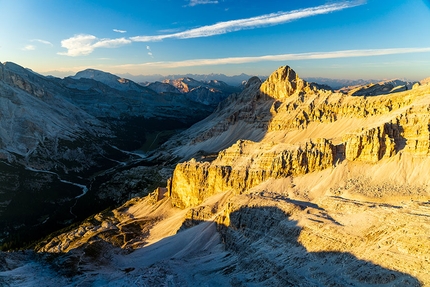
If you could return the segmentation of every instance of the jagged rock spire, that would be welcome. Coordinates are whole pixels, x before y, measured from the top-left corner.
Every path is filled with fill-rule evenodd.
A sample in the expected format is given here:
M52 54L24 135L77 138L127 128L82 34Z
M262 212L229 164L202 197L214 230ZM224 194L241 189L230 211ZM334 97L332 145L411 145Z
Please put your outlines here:
M282 66L272 73L266 81L261 85L260 91L276 99L284 99L300 92L306 89L307 90L311 89L310 84L298 77L295 71L288 66Z

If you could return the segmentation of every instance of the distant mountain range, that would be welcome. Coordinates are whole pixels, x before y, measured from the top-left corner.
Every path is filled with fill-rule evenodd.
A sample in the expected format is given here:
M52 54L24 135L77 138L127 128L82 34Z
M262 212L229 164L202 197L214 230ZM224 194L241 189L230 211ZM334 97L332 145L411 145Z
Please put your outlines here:
M117 76L121 78L128 79L134 82L143 84L144 85L155 82L162 82L165 80L173 80L183 78L191 78L198 81L202 81L207 82L213 80L221 81L226 83L232 86L239 86L253 76L248 74L243 73L239 75L228 76L224 74L217 74L213 73L209 74L179 74L167 75L167 76L159 74L145 75L135 75L128 73L118 73ZM44 74L51 78L54 77L58 77L62 78L69 77L75 77L73 72L50 71L45 73ZM267 76L262 75L258 76L262 79L268 78ZM87 70L93 70L92 68Z
M309 82L312 82L317 83L321 85L325 85L329 86L333 89L335 90L339 89L343 87L360 85L364 85L369 83L382 81L380 80L367 80L359 79L355 80L347 79L336 79L320 77L305 77L302 79L304 79Z
M180 74L164 76L159 74L153 75L139 75L123 74L119 74L119 76L130 79L136 82L146 84L151 82L155 82L157 81L162 82L165 80L175 80L183 78L191 78L198 81L208 82L214 80L225 82L227 84L233 86L239 86L245 81L246 81L254 75L243 74L245 73L239 74L241 75L228 76L224 74L217 74L211 73L213 74ZM266 78L265 76L261 76L261 78Z
M117 74L118 77L131 80L136 83L146 86L151 83L158 82L171 81L184 78L191 78L197 81L208 82L214 80L220 81L232 86L240 86L245 82L255 75L252 75L243 73L239 75L228 76L222 73L200 74L174 74L165 76L160 74L146 75L133 75L129 73L123 73L121 74ZM377 83L386 80L380 79L342 79L319 77L302 77L306 81L328 86L335 90L345 87L370 84L371 83ZM265 75L257 75L263 81L269 76ZM70 76L70 72L66 73L59 74L64 77ZM408 81L410 80L400 79L404 81ZM82 72L78 72L78 74L82 74Z

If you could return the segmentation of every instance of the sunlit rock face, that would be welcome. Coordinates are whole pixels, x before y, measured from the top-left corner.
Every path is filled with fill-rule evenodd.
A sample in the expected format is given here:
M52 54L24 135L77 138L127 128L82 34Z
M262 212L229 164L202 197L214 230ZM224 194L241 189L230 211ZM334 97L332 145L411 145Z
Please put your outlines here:
M298 76L294 70L287 66L281 67L269 76L269 78L262 84L260 89L262 93L264 93L278 100L284 100L290 96L302 94L310 92L313 90L310 84L298 77Z
M291 148L287 146L282 149L274 149L270 145L262 146L252 142L239 141L231 147L219 153L217 159L211 163L199 163L194 160L176 165L169 187L173 205L180 207L187 207L194 206L202 202L207 197L220 192L230 190L240 193L260 184L270 178L282 178L320 170L333 166L335 159L335 147L328 141L322 139L316 142L308 142L301 146Z
M247 129L239 130L235 128L236 123L249 122L256 130L262 127L262 133L251 140L240 140L218 153L212 162L189 161L177 165L168 187L174 204L180 207L188 207L201 203L205 198L220 192L232 190L237 193L241 193L270 179L283 178L331 168L343 162L353 162L374 163L405 153L417 156L426 156L429 152L429 120L430 100L425 87L401 93L372 97L360 97L324 90L319 90L300 78L289 66L278 68L264 83L250 81L250 85L254 85L254 89L247 88L236 98L228 99L235 110L215 125L206 124L206 134L199 134L193 141L195 145L204 146L204 142L210 142L212 138L224 135L223 140L227 142L242 133L246 139ZM246 104L240 105L240 103L246 99Z

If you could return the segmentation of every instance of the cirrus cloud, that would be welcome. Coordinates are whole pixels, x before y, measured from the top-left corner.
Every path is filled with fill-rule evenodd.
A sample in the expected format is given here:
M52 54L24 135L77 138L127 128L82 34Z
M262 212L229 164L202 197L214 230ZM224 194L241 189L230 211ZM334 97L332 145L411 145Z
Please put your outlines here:
M33 39L29 41L33 42L37 42L40 43L53 47L53 44L50 42L45 40L39 39Z
M39 39L30 39L32 40L28 40L33 43L35 42L50 46L51 47L53 47L53 44L50 42L45 40ZM21 49L21 50L26 51L33 51L37 49L38 48L37 45L31 44L29 44L22 48Z
M249 29L253 29L262 27L273 26L308 17L325 14L350 8L365 4L366 0L355 0L353 1L345 1L308 8L301 9L285 12L272 13L254 17L227 21L191 29L180 32L167 33L159 35L145 36L138 36L127 38L105 39L100 39L93 35L85 34L80 34L61 41L61 46L68 50L65 52L59 52L60 55L73 56L78 56L89 55L97 48L114 48L135 42L146 42L161 41L165 39L183 39L207 37L229 33ZM215 3L217 1L207 0L190 0L190 5ZM123 30L114 29L113 31L120 33L127 32ZM148 55L153 56L150 50Z
M79 34L67 39L61 40L61 46L68 50L65 52L58 52L59 55L72 56L72 57L79 56L83 56L91 54L96 48L114 48L122 46L131 43L130 39L122 38L110 39L106 38L104 39L100 39L93 35L85 34Z
M190 0L189 4L185 6L189 6L193 7L192 6L208 4L216 4L220 3L216 0Z
M240 64L270 61L284 61L307 60L331 59L342 58L368 57L401 54L424 53L430 53L430 47L424 47L422 48L398 48L376 49L346 50L323 52L315 52L290 54L268 55L261 56L241 57L214 58L210 59L196 59L180 61L173 61L153 62L138 64L121 65L120 67L126 68L127 67L146 67L169 68L179 68L199 66L224 65L231 64Z
M365 1L345 1L337 3L324 5L308 8L295 10L287 12L282 12L267 14L255 17L221 22L211 25L204 26L176 33L148 36L137 36L129 38L133 41L140 42L148 42L159 41L170 38L183 39L206 37L224 34L237 31L277 25L282 24L299 19L318 15L325 14L350 8L365 4Z

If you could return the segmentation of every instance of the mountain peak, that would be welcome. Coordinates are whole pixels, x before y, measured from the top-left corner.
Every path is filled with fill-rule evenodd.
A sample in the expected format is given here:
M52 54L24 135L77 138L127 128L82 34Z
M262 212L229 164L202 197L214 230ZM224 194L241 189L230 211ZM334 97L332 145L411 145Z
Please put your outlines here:
M262 85L261 87L261 91L266 94L277 99L284 99L289 97L306 89L306 90L310 89L310 84L298 77L295 71L288 66L282 66L272 73Z
M22 75L29 74L27 73L38 74L31 70L32 69L25 68L13 62L5 62L2 64L4 68L15 73ZM1 62L0 64L1 66Z
M143 87L127 79L119 77L111 73L98 70L94 69L87 69L76 73L76 76L69 77L73 79L78 80L82 78L91 79L102 83L111 87L112 88L123 91L132 90L139 91L146 90Z
M269 76L268 80L272 80L270 81L277 80L283 80L283 81L287 80L291 82L295 81L299 78L295 71L290 67L287 64L286 66L282 66L280 67Z
M98 80L99 79L113 78L118 79L119 77L107 72L102 71L94 69L89 68L82 71L77 72L75 76L71 77L75 79L85 78Z

